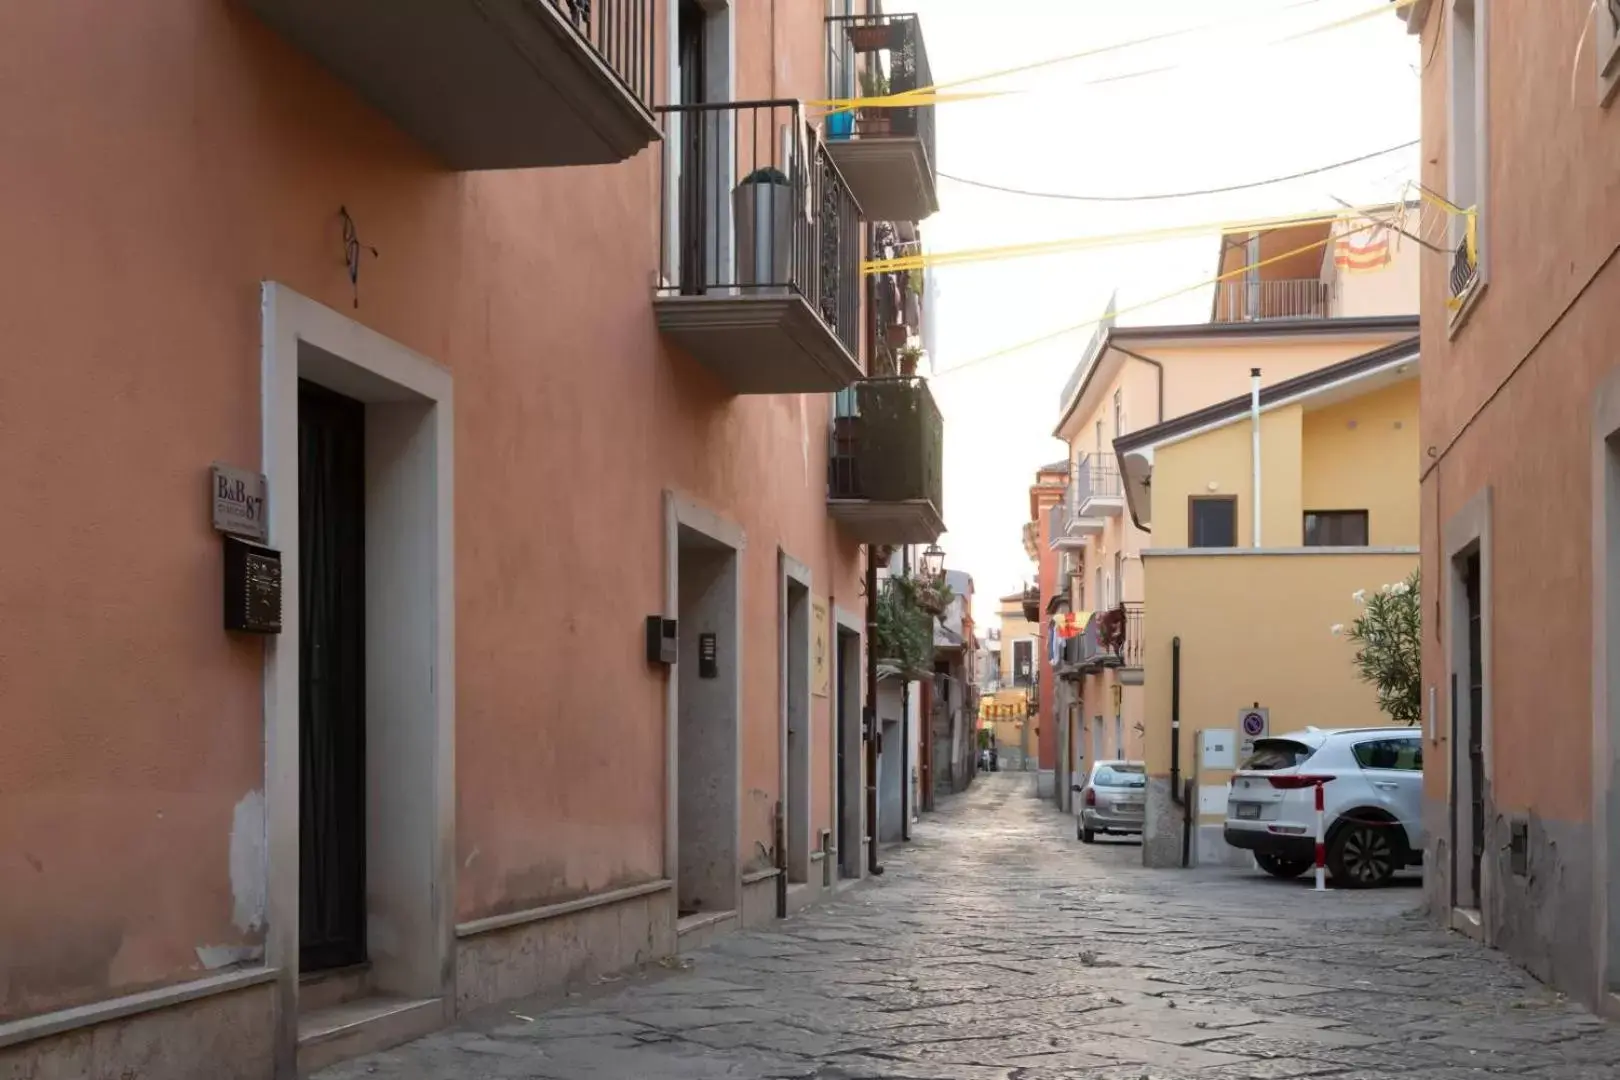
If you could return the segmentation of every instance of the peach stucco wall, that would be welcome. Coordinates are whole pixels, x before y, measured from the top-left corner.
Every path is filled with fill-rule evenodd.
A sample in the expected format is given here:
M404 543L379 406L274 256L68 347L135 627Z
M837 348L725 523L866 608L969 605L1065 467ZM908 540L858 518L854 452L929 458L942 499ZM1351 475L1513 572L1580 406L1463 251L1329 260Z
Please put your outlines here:
M259 282L275 279L438 361L455 375L458 918L529 906L662 876L664 799L664 678L644 663L639 626L663 597L662 490L678 488L744 528L743 860L768 845L777 778L777 546L812 568L816 594L858 612L858 551L824 516L826 398L728 398L699 365L663 346L650 313L658 223L657 149L617 167L482 174L451 174L354 94L240 8L210 0L67 0L49 5L7 5L0 21L0 118L8 149L0 158L0 323L9 359L0 368L0 487L7 508L0 564L0 926L0 1016L32 1012L197 974L199 946L254 944L263 934L231 885L232 829L254 831L252 798L263 782L260 647L219 630L219 551L201 495L209 462L260 462ZM767 5L738 4L736 97L820 96L823 10L816 0L775 4L775 74ZM380 256L365 256L354 310L335 216L341 204ZM815 831L826 825L827 754L817 753ZM818 746L829 737L827 698L812 703Z
M1490 746L1492 797L1498 813L1530 813L1552 822L1588 822L1592 814L1591 628L1594 587L1591 553L1593 389L1616 369L1620 337L1619 272L1613 264L1620 228L1620 110L1599 107L1589 4L1564 2L1530 5L1488 3L1488 188L1480 219L1488 283L1466 322L1452 333L1445 303L1448 256L1426 255L1423 267L1422 516L1425 586L1443 581L1442 527L1467 501L1490 489L1494 555L1486 572L1492 599L1489 647L1495 658ZM1438 54L1423 80L1423 182L1436 191L1447 189L1446 44L1437 42L1442 4L1432 5L1422 45ZM1451 716L1441 625L1424 626L1424 681L1435 690L1440 718ZM1447 799L1447 746L1424 771L1428 797L1439 806Z

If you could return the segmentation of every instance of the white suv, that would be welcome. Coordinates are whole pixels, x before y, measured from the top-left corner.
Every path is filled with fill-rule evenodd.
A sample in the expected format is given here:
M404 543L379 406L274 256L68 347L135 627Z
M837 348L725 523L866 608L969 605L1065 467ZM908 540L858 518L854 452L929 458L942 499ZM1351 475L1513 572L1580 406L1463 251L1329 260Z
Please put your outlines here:
M1421 818L1422 750L1421 731L1402 728L1323 730L1309 728L1302 732L1256 740L1253 754L1233 776L1223 834L1229 845L1251 851L1262 870L1281 879L1299 876L1314 865L1316 824L1315 787L1322 784L1325 807L1326 865L1336 884L1355 888L1385 884L1400 868L1420 864L1424 840Z

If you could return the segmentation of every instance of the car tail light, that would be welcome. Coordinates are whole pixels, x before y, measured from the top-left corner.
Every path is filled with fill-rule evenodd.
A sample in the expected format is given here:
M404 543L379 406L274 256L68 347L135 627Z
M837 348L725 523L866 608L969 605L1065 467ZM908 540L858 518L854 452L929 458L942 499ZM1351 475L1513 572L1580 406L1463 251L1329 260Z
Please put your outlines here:
M1326 775L1315 775L1298 774L1294 775L1274 776L1267 777L1270 783L1274 788L1284 790L1298 790L1311 788L1332 781L1333 777Z
M1094 789L1087 788L1084 795L1084 803L1086 806L1093 807L1096 805L1096 795Z

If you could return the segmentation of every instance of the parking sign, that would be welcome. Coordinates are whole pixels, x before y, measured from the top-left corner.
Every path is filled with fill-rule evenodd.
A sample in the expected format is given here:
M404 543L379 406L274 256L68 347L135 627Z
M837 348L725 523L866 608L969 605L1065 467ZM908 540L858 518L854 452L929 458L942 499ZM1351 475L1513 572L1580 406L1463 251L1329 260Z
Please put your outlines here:
M1240 766L1252 755L1255 741L1266 736L1269 732L1269 708L1254 706L1239 710L1238 725L1241 736L1239 759Z

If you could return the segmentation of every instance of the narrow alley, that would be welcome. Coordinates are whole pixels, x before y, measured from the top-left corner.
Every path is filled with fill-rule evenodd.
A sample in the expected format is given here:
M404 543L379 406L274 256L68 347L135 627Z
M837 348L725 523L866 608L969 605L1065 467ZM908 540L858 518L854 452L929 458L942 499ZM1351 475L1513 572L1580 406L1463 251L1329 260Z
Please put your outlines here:
M399 1079L652 1080L656 1078L982 1080L1358 1077L1419 1076L1432 1080L1500 1073L1549 1080L1612 1077L1620 1054L1620 1033L1535 982L1501 955L1422 921L1416 883L1381 891L1313 893L1308 886L1232 870L1144 871L1134 844L1077 845L1068 819L1031 796L1028 775L988 774L921 827L912 845L888 853L889 873L768 932L738 933L665 967L589 988L564 1000L520 1002L470 1016L461 1027L318 1073L320 1080Z

